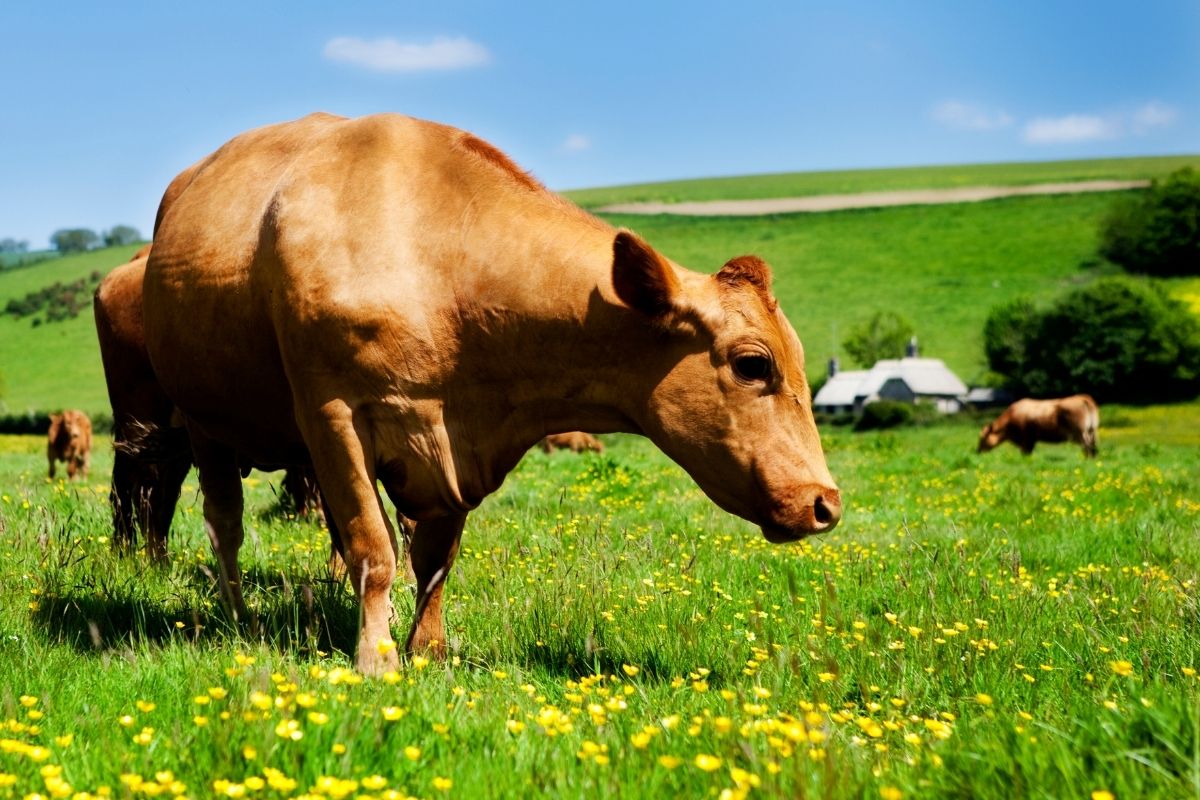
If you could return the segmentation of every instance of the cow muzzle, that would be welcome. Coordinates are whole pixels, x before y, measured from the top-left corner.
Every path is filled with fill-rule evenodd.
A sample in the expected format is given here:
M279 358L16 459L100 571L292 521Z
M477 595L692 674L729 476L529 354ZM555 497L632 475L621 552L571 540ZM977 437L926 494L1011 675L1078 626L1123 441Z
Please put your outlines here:
M827 532L836 527L842 517L842 506L840 490L832 486L806 485L795 491L787 512L774 514L775 519L761 525L764 538L771 543L784 543L798 541L812 535Z

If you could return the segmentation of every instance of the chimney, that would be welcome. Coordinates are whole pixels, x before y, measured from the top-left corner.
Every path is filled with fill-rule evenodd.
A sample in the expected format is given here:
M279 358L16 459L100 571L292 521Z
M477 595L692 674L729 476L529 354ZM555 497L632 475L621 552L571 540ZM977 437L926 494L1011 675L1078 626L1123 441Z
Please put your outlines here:
M914 334L911 338L905 348L905 358L917 358L919 355L919 351L917 338Z
M839 360L836 356L829 358L827 373L827 379L832 378L839 372Z

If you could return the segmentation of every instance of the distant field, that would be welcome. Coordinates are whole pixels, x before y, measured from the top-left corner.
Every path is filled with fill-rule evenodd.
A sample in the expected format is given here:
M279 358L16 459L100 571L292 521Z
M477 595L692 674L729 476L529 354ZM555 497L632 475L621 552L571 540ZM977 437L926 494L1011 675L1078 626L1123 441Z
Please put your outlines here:
M826 361L852 326L882 307L896 311L914 323L924 354L944 359L966 382L983 376L982 326L991 307L1016 297L1050 298L1070 286L1092 280L1096 271L1079 266L1094 256L1097 224L1113 199L1110 194L1003 199L974 204L898 208L752 218L688 218L668 216L609 216L611 222L635 229L668 256L696 270L712 272L731 256L752 252L764 257L774 268L776 293L805 346L810 377L823 375Z
M7 315L0 315L0 369L7 391L0 399L0 407L6 406L9 413L22 413L28 410L54 410L65 407L77 407L94 413L109 410L92 313L90 307L74 319L33 327L29 318L17 320ZM60 258L28 267L0 272L0 310L11 298L19 298L56 282L69 282L98 270L105 273L128 259L140 245L134 245L94 251L84 254Z
M982 325L991 308L1021 295L1047 300L1069 287L1095 279L1101 270L1082 266L1094 260L1097 228L1115 193L1014 198L978 203L736 218L686 218L670 216L606 216L612 223L635 229L668 256L693 269L712 273L731 256L756 252L774 267L776 292L805 345L810 377L823 376L827 359L837 352L850 365L837 347L851 327L882 307L897 311L914 322L924 354L941 358L968 383L983 378ZM0 317L0 370L8 389L4 401L9 412L77 407L93 412L109 411L91 313L89 309L73 320L32 329L29 321ZM839 180L862 180L861 188L894 188L922 176L923 185L1031 180L1142 177L1171 169L1193 157L835 173ZM58 280L66 281L123 263L137 247L112 248L0 274L0 304ZM1176 281L1175 292L1200 313L1200 280ZM820 186L820 175L791 176ZM829 176L829 190L847 191L848 185L834 185ZM743 189L759 179L749 177ZM766 176L781 181L790 176Z
M754 199L906 189L963 187L986 185L1021 185L1037 183L1094 180L1123 180L1155 178L1185 166L1200 167L1200 154L1178 156L1027 163L1013 163L788 173L697 179L572 190L562 193L587 209L620 202L672 202L735 199Z

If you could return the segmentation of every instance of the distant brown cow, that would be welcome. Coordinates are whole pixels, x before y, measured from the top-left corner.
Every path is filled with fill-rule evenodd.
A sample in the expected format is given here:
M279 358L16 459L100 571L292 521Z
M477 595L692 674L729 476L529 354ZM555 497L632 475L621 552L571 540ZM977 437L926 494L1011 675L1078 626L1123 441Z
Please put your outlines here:
M1081 394L1064 398L1043 400L1023 399L1014 403L994 421L982 429L977 452L987 452L1007 440L1012 442L1026 455L1031 454L1037 442L1059 443L1071 441L1081 445L1087 458L1096 456L1099 415L1097 404L1089 395Z
M552 434L545 437L541 443L541 447L547 454L559 449L565 449L576 453L589 452L603 452L604 446L601 441L594 436L583 432L576 431L566 433Z
M53 479L56 474L56 461L66 462L68 479L73 480L79 472L86 481L90 464L90 454L92 443L92 426L89 418L84 412L76 410L65 410L60 414L51 414L48 435L47 453L49 478Z

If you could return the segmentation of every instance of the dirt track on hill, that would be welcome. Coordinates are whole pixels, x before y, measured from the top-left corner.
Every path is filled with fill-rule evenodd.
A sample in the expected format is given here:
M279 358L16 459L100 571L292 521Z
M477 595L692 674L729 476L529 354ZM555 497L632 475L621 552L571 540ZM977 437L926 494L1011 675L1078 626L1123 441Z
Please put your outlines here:
M1017 196L1045 195L1119 191L1149 186L1149 181L1098 180L1064 183L1049 183L1018 186L989 186L937 189L906 190L767 199L702 201L675 203L652 202L610 204L593 210L604 213L643 214L664 214L694 216L756 216L773 214L815 212L895 206L975 202Z

